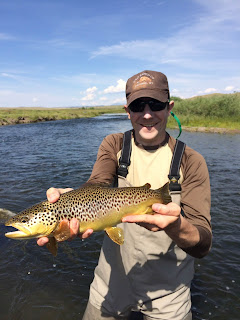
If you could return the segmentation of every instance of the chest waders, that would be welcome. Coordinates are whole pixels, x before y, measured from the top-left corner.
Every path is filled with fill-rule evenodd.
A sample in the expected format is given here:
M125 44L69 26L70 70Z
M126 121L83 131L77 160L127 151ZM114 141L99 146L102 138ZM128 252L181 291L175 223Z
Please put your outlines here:
M172 239L164 232L152 232L134 223L122 223L121 226L124 231L124 245L118 246L106 236L104 238L98 264L95 270L95 276L90 288L89 302L99 310L100 317L105 311L109 315L120 315L125 319L142 319L144 313L145 319L157 319L155 315L164 315L165 319L187 320L186 316L189 312L191 308L191 301L190 288L194 272L194 259L174 243ZM169 179L169 185L170 193L174 202L174 194L178 197L180 206L181 186L179 182L181 158L184 152L185 144L177 140L172 159L169 150L167 150L168 162L170 166ZM131 149L132 131L127 131L124 135L121 156L119 162L119 167L116 173L114 186L124 187L131 186L130 182L126 180L131 159L131 152L133 156L133 153ZM105 319L103 316L98 318L89 314L89 318L83 318L87 320L94 319ZM133 311L132 316L134 317L129 316L129 311ZM163 170L167 176L168 171Z
M180 169L182 158L186 145L186 144L181 141L177 139L175 145L169 173L168 177L169 179L169 189L171 197L173 202L178 204L180 207L181 193L181 184L179 183L180 175ZM123 139L123 143L121 155L119 161L119 166L117 170L117 176L126 178L128 173L128 168L130 164L131 154L131 149L132 129L124 133ZM181 208L181 213L184 217L184 211Z

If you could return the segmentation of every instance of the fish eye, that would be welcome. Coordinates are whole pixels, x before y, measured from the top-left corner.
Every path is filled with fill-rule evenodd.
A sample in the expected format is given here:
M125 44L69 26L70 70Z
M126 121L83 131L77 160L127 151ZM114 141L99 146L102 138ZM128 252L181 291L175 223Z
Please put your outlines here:
M29 221L29 218L27 217L22 217L21 219L21 223L25 223Z

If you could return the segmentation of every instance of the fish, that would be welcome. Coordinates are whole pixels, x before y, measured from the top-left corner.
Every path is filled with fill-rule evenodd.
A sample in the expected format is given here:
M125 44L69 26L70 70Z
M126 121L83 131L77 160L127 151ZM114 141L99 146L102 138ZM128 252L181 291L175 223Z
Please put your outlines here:
M148 183L143 186L137 187L122 187L118 188L94 184L84 186L74 190L61 194L57 202L51 204L47 199L28 208L6 221L5 226L15 227L17 231L8 232L4 235L9 238L19 240L37 238L45 236L49 238L49 242L47 246L50 252L55 256L57 255L58 242L66 240L70 237L70 233L68 223L72 218L78 218L80 225L79 232L82 233L88 229L92 229L96 232L104 230L111 240L120 245L124 244L124 238L123 229L117 225L121 222L124 216L131 215L154 214L151 206L155 203L159 203L166 204L172 201L169 192L169 182L159 189L151 190L151 185Z

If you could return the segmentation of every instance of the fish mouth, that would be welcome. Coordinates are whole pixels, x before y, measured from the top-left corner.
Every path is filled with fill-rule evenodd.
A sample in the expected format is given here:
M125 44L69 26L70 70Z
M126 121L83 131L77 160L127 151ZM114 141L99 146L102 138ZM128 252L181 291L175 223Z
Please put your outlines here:
M6 233L5 232L5 236L9 238L22 240L23 239L30 239L36 237L31 233L30 229L25 226L21 225L17 223L13 223L15 224L8 225L13 227L17 229L18 229L18 231L14 231Z
M4 225L13 227L19 230L15 231L14 231L6 233L5 236L12 239L21 240L29 239L38 238L45 236L49 236L56 228L58 224L59 223L54 223L50 226L39 223L34 225L24 225L23 223L15 222L8 222Z

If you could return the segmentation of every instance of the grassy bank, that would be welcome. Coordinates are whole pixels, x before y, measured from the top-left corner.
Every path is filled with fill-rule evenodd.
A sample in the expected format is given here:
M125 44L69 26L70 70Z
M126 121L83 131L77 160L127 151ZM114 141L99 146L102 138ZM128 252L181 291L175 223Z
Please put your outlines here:
M182 99L175 97L171 97L175 102L174 112L178 117L181 121L183 128L196 130L201 131L214 131L214 128L219 128L218 132L223 132L225 131L220 129L227 129L230 131L240 131L240 93L239 92L232 94L214 94L195 97L188 99ZM170 127L176 125L175 119L170 119L169 124Z
M11 108L0 108L0 125L4 125L24 123L28 123L44 121L63 120L67 119L86 118L98 116L102 114L109 113L119 113L124 112L123 106L111 106L107 107L73 108Z
M183 128L187 130L222 132L229 131L236 132L240 132L240 92L230 94L214 94L195 97L188 99L183 99L176 97L171 97L175 102L174 112L180 120ZM0 125L14 124L34 122L45 121L69 119L93 117L106 113L119 113L124 112L123 106L109 106L107 107L73 108L0 108ZM176 121L170 116L168 127L173 128L177 127Z

